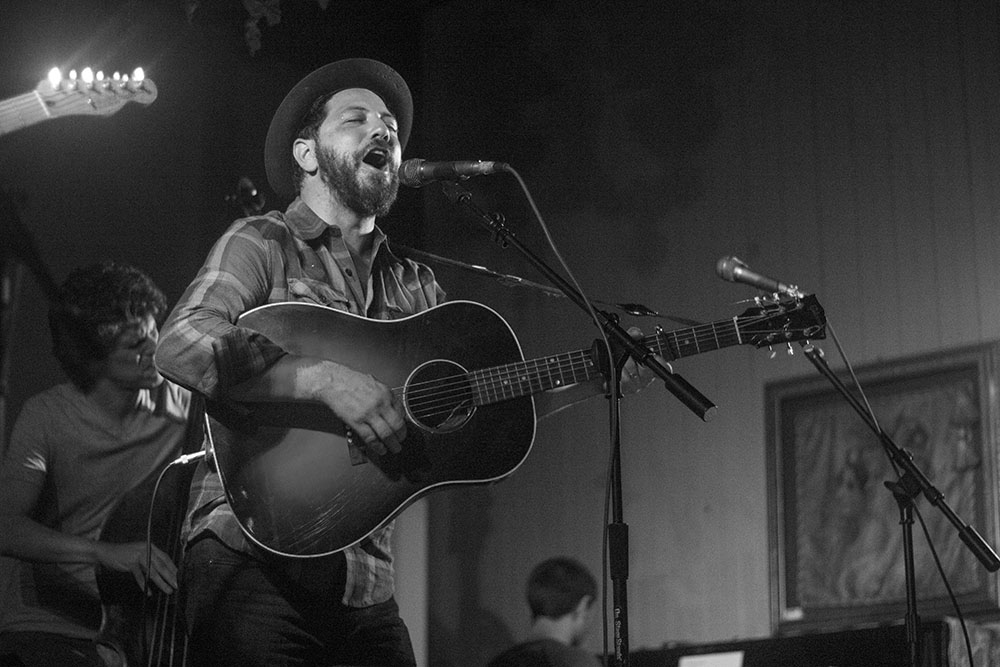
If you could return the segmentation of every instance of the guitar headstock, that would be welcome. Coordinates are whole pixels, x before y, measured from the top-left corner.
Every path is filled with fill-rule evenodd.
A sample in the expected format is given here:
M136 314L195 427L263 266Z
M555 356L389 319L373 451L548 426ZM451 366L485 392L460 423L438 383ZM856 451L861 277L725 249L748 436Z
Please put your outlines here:
M738 319L738 327L742 342L760 347L807 340L824 339L826 322L824 310L814 295L808 295L800 298L787 297L776 300L760 300L757 306L747 309Z
M47 114L52 117L71 115L112 115L127 103L134 102L144 105L152 103L157 98L157 90L153 81L145 77L141 68L137 68L131 76L115 74L108 79L101 71L94 74L90 68L85 68L78 77L74 70L64 79L58 69L53 67L46 79L40 82L35 90L45 107Z

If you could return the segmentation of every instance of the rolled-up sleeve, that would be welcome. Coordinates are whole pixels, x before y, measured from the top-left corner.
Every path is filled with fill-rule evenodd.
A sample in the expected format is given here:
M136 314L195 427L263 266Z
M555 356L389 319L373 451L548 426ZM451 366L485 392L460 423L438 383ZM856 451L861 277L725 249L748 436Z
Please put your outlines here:
M248 310L273 300L275 288L273 275L274 259L271 255L271 243L261 231L264 220L239 220L217 241L197 275L182 296L162 328L155 359L161 374L177 383L215 399L227 388L238 384L262 372L286 353L282 348L262 334L236 326L237 317Z

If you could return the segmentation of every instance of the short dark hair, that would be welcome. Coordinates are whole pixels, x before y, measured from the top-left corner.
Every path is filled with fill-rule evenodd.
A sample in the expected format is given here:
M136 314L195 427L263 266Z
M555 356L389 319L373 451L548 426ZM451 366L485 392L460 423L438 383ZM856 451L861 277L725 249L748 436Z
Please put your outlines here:
M123 331L130 322L152 315L158 324L166 310L166 299L163 293L145 273L132 266L110 260L74 269L59 288L56 301L50 305L48 319L53 341L53 352L63 370L81 391L89 391L98 379L98 363L104 360L115 347Z
M527 596L533 619L540 617L559 618L573 611L581 599L588 596L596 600L596 583L594 578L586 567L574 559L563 557L556 557L543 561L534 568L529 578L527 586Z
M313 102L303 117L294 139L310 139L318 142L318 132L327 115L326 104L338 91L331 91L318 96ZM293 166L293 179L297 187L300 189L305 173L296 160L292 160ZM291 145L287 148L291 151Z

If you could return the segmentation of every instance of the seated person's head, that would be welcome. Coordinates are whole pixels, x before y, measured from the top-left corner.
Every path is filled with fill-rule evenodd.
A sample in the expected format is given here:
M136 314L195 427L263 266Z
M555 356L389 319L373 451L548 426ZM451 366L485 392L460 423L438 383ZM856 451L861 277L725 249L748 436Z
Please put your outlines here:
M529 578L527 588L527 596L533 619L536 623L548 619L555 621L569 622L573 627L573 644L579 643L585 635L589 624L589 611L596 598L596 581L584 565L570 558L556 557L542 562L534 568Z
M67 376L82 392L89 392L103 376L132 388L150 388L163 382L152 361L157 335L157 327L166 310L166 297L147 275L134 267L110 261L74 269L59 288L59 302L51 305L49 312L49 323L53 341L53 352Z

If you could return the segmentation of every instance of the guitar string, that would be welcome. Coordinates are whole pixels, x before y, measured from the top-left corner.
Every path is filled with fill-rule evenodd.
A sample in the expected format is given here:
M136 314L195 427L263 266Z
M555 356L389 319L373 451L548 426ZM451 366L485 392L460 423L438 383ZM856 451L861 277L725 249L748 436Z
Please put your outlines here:
M641 343L660 352L666 347L672 357L687 356L682 353L683 349L691 347L692 343L700 351L709 342L714 342L715 346L708 349L718 349L720 341L730 345L741 340L739 331L725 331L720 334L717 330L720 325L734 325L733 321L727 320L722 322L696 326L688 331L695 332L692 341L687 337L691 334L676 332L663 332L642 338ZM522 361L496 367L500 369L518 369L514 374L520 374L522 368L532 364L550 364L551 360L568 355L558 355ZM746 326L752 324L754 320L761 321L773 319L772 315L737 318L734 328L738 329L741 325ZM435 390L445 378L411 384L409 394L419 394L419 391L412 389L423 384L431 384ZM766 330L754 330L755 334L789 333L786 328ZM451 376L458 382L464 382L468 374ZM672 339L673 345L660 343L661 339ZM588 354L588 350L569 353L575 355Z
M44 104L37 97L34 93L27 93L10 99L4 104L4 108L0 109L0 118L4 117L13 119L22 117L23 113L33 107L37 111L45 114Z
M471 396L476 404L487 404L532 393L554 387L575 384L590 377L586 371L594 367L589 360L581 357L578 361L549 365L546 371L526 369L522 372L491 373L475 372L466 375L443 378L438 387L431 387L416 398L407 393L408 403L413 413L428 416L439 414L438 409L444 408L443 413L451 412L456 401L466 402ZM560 382L553 382L554 377L560 377ZM568 375L572 381L565 381Z
M564 384L574 384L580 381L576 375L580 368L592 370L592 365L584 350L565 355L537 359L435 380L424 392L417 391L409 392L411 410L426 417L453 412L456 408L455 401L461 398L465 403L470 395L487 398L480 403L486 404L560 386L560 382L553 382L554 376L558 375L564 383L566 373L571 373L573 382ZM700 337L697 347L707 340L714 341L715 345L712 349L718 349L722 343L731 344L740 342L740 336L729 332L720 335L714 330L710 338ZM643 340L652 340L661 354L663 347L659 341L670 333L666 332ZM689 341L675 341L677 352ZM787 333L787 329L776 329L767 333ZM588 373L584 373L583 379L589 379ZM474 379L470 390L470 377ZM715 330L718 325L710 325ZM423 398L421 403L416 396ZM582 367L578 362L583 359Z
M423 391L407 392L408 403L414 415L426 418L440 414L451 414L456 408L456 401L467 402L470 396L481 398L479 404L487 404L557 387L573 384L591 378L594 367L585 350L556 358L549 357L438 379ZM715 340L738 341L736 337L729 336ZM572 379L566 383L567 374ZM577 375L582 370L582 379Z
M542 357L530 360L524 360L505 365L495 367L497 370L510 372L507 376L499 376L508 378L512 376L521 374L526 367L533 365L550 365L555 360L572 356L588 355L590 350L580 350L559 355ZM700 348L705 341L723 340L727 342L738 341L739 337L729 334L718 336L714 335L707 337L699 337L694 344ZM661 352L666 346L659 344L659 339L668 335L669 331L664 333L643 338L641 343L650 347L654 347ZM420 392L413 389L422 385L430 385L435 389L440 386L440 382L450 378L439 378L432 380L415 383L408 385L410 394L419 394ZM468 372L450 377L459 381L467 377ZM690 343L685 342L679 343L675 342L674 348L689 347ZM473 372L486 372L494 369L481 369Z
M435 412L421 412L433 410L439 406L448 406L444 413L452 412L455 400L477 392L471 391L469 379L473 378L472 386L479 391L478 395L503 400L534 392L536 384L539 391L560 386L560 382L552 382L557 374L564 383L566 374L571 374L573 381L564 384L574 384L580 381L575 374L581 369L593 368L586 350L553 357L546 357L437 379L423 383L415 383L412 388L425 383L424 389L407 391L411 410L430 417ZM720 335L714 330L710 337L701 336L695 344L700 348L703 342L714 341L716 350L720 343L740 342L739 336L729 332ZM664 346L659 344L661 338L668 336L670 331L646 338L643 342L652 341L661 353ZM677 349L691 343L679 343L675 341ZM718 325L705 325L715 329ZM585 372L583 379L590 379ZM550 382L546 386L546 376Z
M550 367L552 371L540 371L499 374L495 373L485 374L481 371L440 379L436 386L427 387L417 398L407 391L407 403L415 415L426 417L453 412L456 401L466 402L469 397L494 397L499 400L528 394L533 387L543 390L557 385L546 386L545 377L572 375L573 381L564 384L574 384L580 381L577 377L578 372L593 367L589 359L582 359L576 362L563 363ZM489 400L479 400L476 404L488 404L497 401ZM523 387L528 387L529 391L524 391Z
M579 350L574 352L553 356L541 357L531 360L525 360L488 369L484 369L442 378L410 384L407 394L413 396L421 396L421 391L415 388L426 384L434 392L450 380L464 384L469 374L478 374L498 380L501 384L513 377L522 375L533 366L537 372L539 366L558 369L565 368L562 360L569 359L576 360L582 357L589 362L589 350ZM739 337L733 334L713 335L708 338L703 336L694 342L700 349L708 340L730 344L739 341ZM665 333L648 337L642 340L642 344L653 347L661 353L665 346L659 343L659 339L668 335ZM684 347L689 347L690 343L686 341L675 342L671 354L673 355Z

